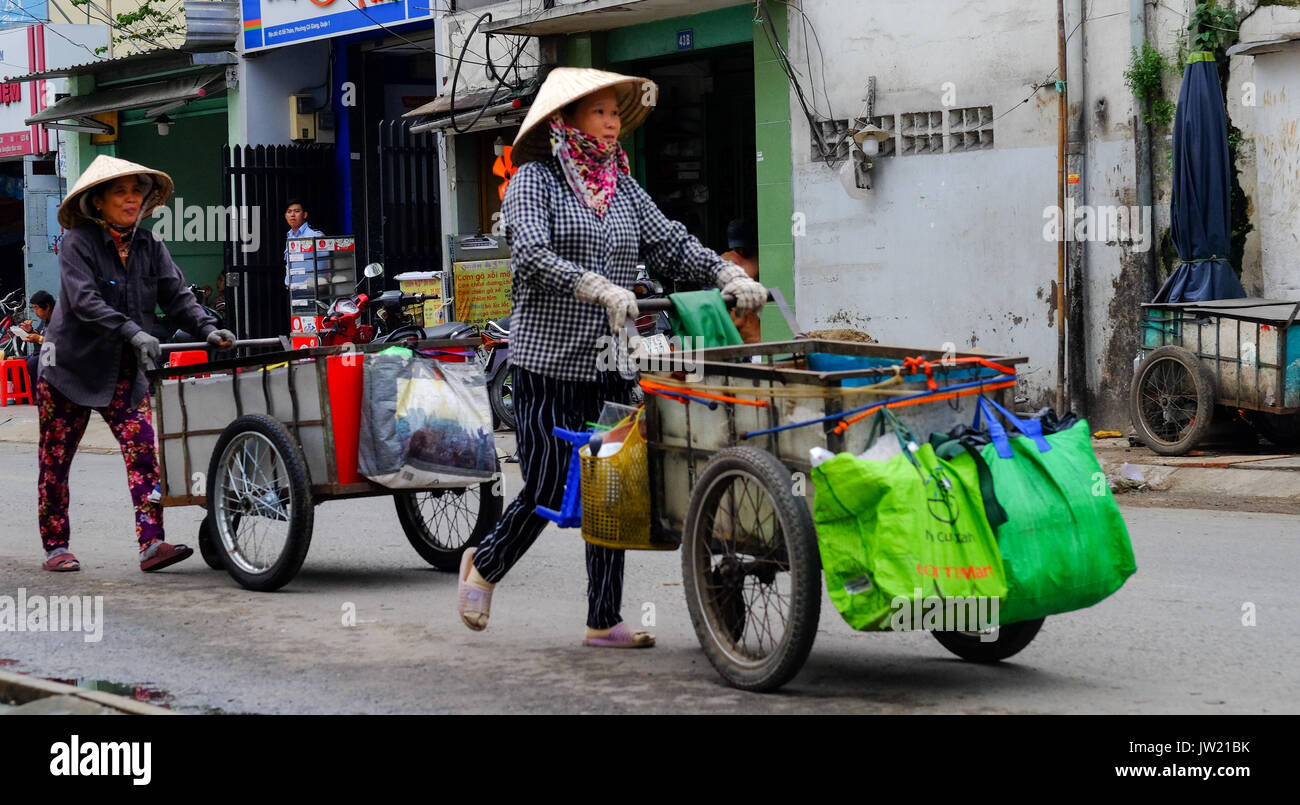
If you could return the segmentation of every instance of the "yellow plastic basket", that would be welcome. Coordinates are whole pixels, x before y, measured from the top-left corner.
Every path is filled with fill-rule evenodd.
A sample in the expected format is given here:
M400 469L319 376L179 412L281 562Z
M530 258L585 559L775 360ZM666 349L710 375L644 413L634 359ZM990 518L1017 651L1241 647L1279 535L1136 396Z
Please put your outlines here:
M651 542L650 502L647 446L641 431L641 412L608 431L605 441L622 439L622 446L616 454L603 458L593 458L588 447L581 447L582 536L587 542L608 548L630 550L673 550L677 545Z

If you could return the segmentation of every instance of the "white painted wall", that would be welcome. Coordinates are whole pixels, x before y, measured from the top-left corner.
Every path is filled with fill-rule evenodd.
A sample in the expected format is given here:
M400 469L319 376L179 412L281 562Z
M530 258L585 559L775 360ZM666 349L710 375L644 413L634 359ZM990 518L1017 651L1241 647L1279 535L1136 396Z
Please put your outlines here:
M289 96L299 92L314 92L318 105L328 100L327 75L329 67L329 41L325 40L282 47L244 57L239 66L239 91L230 94L229 111L230 143L242 145L247 144L257 145L292 144L289 122Z
M1257 225L1260 231L1263 269L1267 294L1280 298L1300 298L1300 212L1300 46L1287 51L1256 56L1254 70L1260 104L1255 108L1256 132L1256 156L1260 178L1259 184Z
M799 105L793 104L794 209L807 215L807 236L795 238L796 304L805 327L849 326L864 330L885 343L936 349L949 340L961 348L1030 357L1020 394L1038 405L1055 393L1056 325L1053 285L1057 276L1057 246L1043 237L1044 209L1057 204L1057 94L1051 89L1035 90L1057 67L1056 5L990 0L957 3L934 0L864 4L833 0L804 6L824 46L829 105L837 119L861 114L868 75L877 75L876 115L941 110L945 82L955 86L955 107L993 106L996 147L990 151L878 158L871 198L852 201L826 166L809 158L810 136ZM1109 116L1124 121L1131 117L1131 100L1114 90L1128 52L1127 14L1091 22L1088 59L1110 65L1115 76L1090 77L1089 101L1108 95ZM1132 152L1115 145L1090 151L1090 203L1117 203L1116 179L1131 185ZM802 68L807 57L797 13L791 12L791 59ZM1099 137L1116 144L1132 138L1132 126L1111 124ZM1127 0L1091 3L1094 16L1127 10ZM1105 277L1093 281L1093 294L1103 310L1108 300ZM1103 246L1088 264L1116 261ZM813 66L822 111L820 64L814 48Z

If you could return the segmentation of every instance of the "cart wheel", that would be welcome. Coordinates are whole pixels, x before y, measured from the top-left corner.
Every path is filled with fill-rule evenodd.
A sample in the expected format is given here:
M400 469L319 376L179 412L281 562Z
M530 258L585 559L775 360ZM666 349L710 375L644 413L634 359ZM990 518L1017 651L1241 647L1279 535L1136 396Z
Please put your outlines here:
M211 515L204 516L199 528L198 542L201 555L205 563L213 570L225 570L225 566L221 559L221 555L218 547L219 539L216 534Z
M398 517L408 540L423 559L440 570L451 572L458 569L462 554L466 549L478 546L499 520L503 507L500 481L492 480L475 486L395 493L394 500ZM500 466L498 462L497 473L500 478Z
M1300 414L1281 415L1264 412L1256 412L1252 418L1252 423L1258 432L1273 445L1286 450L1293 451L1300 449Z
M742 447L722 450L706 465L692 492L683 532L682 567L687 604L697 636L710 662L729 684L745 690L766 691L776 689L794 677L806 660L815 637L821 605L820 564L813 522L805 502L792 494L791 472L776 458L762 449Z
M993 663L1009 658L1024 649L1035 637L1044 623L1044 618L1008 624L998 627L996 639L987 641L981 639L981 632L933 631L933 635L938 642L954 654L968 661L982 663Z
M294 578L305 558L312 534L313 506L305 460L286 429L277 420L262 414L249 414L236 419L222 432L213 453L209 469L207 496L220 556L229 574L246 589L272 592Z
M501 369L492 380L488 391L489 399L494 416L499 420L500 425L509 430L516 430L516 420L513 405L513 388L512 369L509 365Z
M1200 441L1209 430L1213 417L1215 393L1212 375L1191 351L1175 346L1165 346L1154 350L1140 365L1133 381L1130 398L1130 413L1132 422L1143 442L1155 452L1162 455L1183 455Z

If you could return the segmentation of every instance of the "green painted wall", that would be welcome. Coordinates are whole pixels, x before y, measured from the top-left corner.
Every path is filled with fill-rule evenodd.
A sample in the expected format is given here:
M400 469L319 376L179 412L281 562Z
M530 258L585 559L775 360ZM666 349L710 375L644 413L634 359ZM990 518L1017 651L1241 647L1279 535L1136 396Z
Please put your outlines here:
M215 286L217 276L224 267L223 243L205 223L201 231L193 229L187 236L183 229L184 218L178 223L175 219L175 203L180 199L186 208L196 205L204 210L222 205L221 179L222 175L221 148L227 141L226 101L222 98L195 102L177 113L168 113L175 121L168 136L159 136L154 122L143 120L142 112L120 114L120 134L116 147L116 156L166 172L175 181L176 191L168 206L172 211L172 234L166 241L167 248L189 283ZM260 237L275 237L276 233L261 232ZM154 218L152 225L156 228L160 221ZM196 234L203 239L194 240Z
M740 5L699 14L668 19L612 30L607 34L605 50L609 62L631 61L689 51L677 51L677 32L687 29L693 30L694 51L749 42L754 38L751 23L752 17L750 5Z
M781 68L777 55L759 22L752 22L754 59L756 147L760 155L757 165L757 193L760 279L766 286L780 288L793 309L795 303L793 269L794 265L791 130L789 80ZM786 340L793 335L774 304L770 304L764 309L761 320L764 341ZM785 46L788 42L787 9L782 3L766 5L771 14L772 23Z

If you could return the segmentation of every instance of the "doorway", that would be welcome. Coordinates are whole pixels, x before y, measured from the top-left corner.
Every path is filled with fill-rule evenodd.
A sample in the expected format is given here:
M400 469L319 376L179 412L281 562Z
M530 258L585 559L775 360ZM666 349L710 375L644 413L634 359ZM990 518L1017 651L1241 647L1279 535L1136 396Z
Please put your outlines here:
M656 109L634 136L633 148L634 174L669 219L682 222L701 242L719 252L727 251L726 229L731 220L742 217L755 222L757 213L753 46L749 43L706 51L616 64L609 68L625 74L646 76L660 87Z

